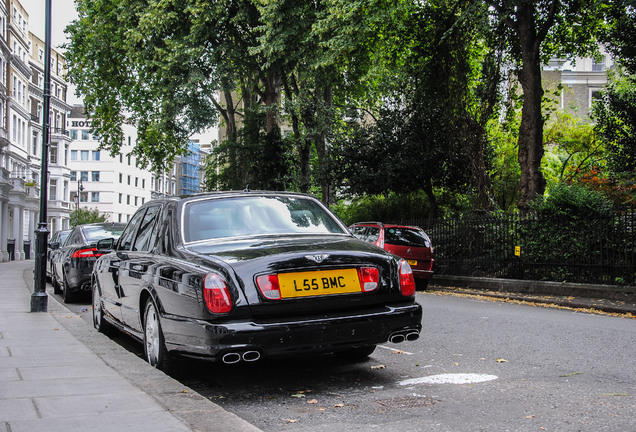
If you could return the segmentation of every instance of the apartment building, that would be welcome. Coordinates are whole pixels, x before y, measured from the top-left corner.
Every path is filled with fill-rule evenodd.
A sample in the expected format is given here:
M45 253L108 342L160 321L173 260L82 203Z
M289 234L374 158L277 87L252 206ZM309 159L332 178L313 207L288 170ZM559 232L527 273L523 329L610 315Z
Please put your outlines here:
M611 56L602 46L600 59L588 58L577 58L571 61L556 58L551 60L543 69L542 76L545 89L549 91L555 91L559 94L558 101L560 108L582 119L589 120L592 104L608 81L606 72L613 67L614 63ZM560 91L557 86L561 85Z
M1 0L0 5L0 235L0 260L23 259L31 255L38 221L41 167L43 86L44 60L44 42L29 32L29 14L18 0ZM51 188L49 193L53 200L50 211L49 229L58 229L68 225L68 216L71 212L64 181L68 181L69 173L64 168L64 160L70 140L64 128L66 113L70 107L65 103L67 86L63 78L65 63L63 57L55 50L51 50L51 87L53 91L49 116L51 126L49 183Z
M73 106L67 124L71 140L68 165L70 172L70 198L75 208L80 207L95 209L108 216L108 220L114 222L127 222L138 207L151 199L152 180L153 176L148 170L138 168L136 157L132 154L137 138L136 127L124 124L124 141L119 154L113 156L107 151L99 149L100 143L99 138L93 135L90 130L91 125L85 114L83 106Z

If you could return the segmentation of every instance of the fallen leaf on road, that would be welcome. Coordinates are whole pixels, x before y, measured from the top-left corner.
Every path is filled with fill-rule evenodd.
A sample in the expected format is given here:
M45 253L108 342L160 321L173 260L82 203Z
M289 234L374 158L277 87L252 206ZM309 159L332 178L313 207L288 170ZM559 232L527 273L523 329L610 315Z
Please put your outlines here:
M402 350L394 350L393 349L392 354L402 354L405 352Z
M298 398L303 398L307 397L305 395L301 393L299 393L291 395L291 397Z
M317 404L318 401L315 399L313 399L306 402L308 404Z
M509 362L505 359L501 358L497 358L496 361L498 363L507 363Z
M384 365L374 365L376 366L371 366L372 371L373 370L377 370L386 369L386 366Z
M298 420L290 419L286 419L284 420L288 423L296 423L297 421Z
M184 389L183 388L182 393L189 393L189 390L188 389Z
M342 403L338 403L340 404L335 404L334 407L336 407L340 408L344 407L344 404Z
M576 375L581 374L581 372L575 372L571 373L560 375L560 377L568 377Z
M530 419L535 418L535 415L530 415L525 417L526 419Z

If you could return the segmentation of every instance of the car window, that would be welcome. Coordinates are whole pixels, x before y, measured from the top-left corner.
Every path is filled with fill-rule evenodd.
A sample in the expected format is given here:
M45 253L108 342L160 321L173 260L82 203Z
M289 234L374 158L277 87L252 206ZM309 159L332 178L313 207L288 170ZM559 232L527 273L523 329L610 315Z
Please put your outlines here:
M118 250L129 251L131 248L134 237L136 232L139 227L139 224L145 213L146 208L138 210L134 215L130 222L125 229L120 238L118 244Z
M67 238L69 237L70 231L65 231L67 232L61 232L57 241L58 241L60 245L64 245Z
M68 237L66 242L64 243L65 247L67 245L77 244L81 242L82 242L79 230L79 228L74 228L71 232Z
M158 218L160 206L154 206L149 208L145 214L138 232L133 249L137 251L149 251L154 243L150 240L154 238L154 227Z
M93 242L101 239L108 238L118 238L122 233L123 229L123 225L116 225L114 224L111 225L85 226L83 230L85 236L88 241Z
M182 221L182 231L185 242L237 236L281 234L320 234L329 233L346 234L346 232L336 219L316 201L308 198L296 197L251 196L233 198L200 200L188 203L184 209Z
M350 228L350 229L352 233L356 238L364 240L365 230L366 232L366 227L364 226L354 226Z
M389 228L385 230L385 243L400 246L411 246L428 247L429 243L427 237L422 231L406 228Z
M365 241L373 243L377 241L379 237L381 231L379 227L368 227L368 229L366 233L365 234Z

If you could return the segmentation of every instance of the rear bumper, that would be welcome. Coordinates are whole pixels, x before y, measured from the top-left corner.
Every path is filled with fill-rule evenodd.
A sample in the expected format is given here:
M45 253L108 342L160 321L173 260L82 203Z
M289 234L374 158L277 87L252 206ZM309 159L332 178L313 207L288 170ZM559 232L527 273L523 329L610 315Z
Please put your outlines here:
M386 342L394 333L417 333L421 330L422 308L416 303L402 306L384 306L371 310L343 313L331 316L308 317L285 321L246 321L215 324L185 320L181 317L162 316L162 324L167 347L170 351L185 353L191 355L219 359L227 353L235 352L258 351L262 357L281 357L312 353L343 351L352 348L373 345Z

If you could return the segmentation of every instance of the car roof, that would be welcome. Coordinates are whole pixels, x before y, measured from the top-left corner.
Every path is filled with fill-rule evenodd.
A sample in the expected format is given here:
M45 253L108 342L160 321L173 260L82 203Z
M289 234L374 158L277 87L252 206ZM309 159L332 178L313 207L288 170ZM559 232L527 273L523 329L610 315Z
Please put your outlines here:
M400 228L415 229L419 230L423 229L417 226L402 225L396 224L387 224L380 222L358 222L351 225L352 226L373 226L375 225L386 228Z

